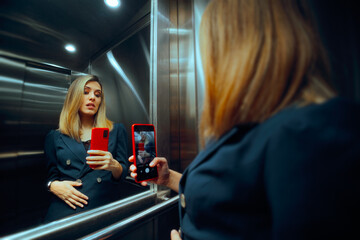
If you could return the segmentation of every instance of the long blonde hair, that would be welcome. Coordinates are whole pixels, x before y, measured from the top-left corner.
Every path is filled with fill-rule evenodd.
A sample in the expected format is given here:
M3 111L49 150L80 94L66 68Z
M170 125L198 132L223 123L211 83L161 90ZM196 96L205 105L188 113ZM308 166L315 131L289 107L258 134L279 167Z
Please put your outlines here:
M77 141L81 141L81 123L79 115L79 110L82 103L82 98L84 94L84 88L87 83L91 81L98 82L101 87L101 102L97 112L94 117L94 127L107 127L111 131L113 127L113 123L106 117L106 107L104 95L101 83L97 77L93 75L85 75L79 77L73 81L70 87L66 96L62 110L60 115L59 124L59 129L61 133L69 136L77 140Z
M334 96L335 92L324 80L329 77L329 69L327 59L318 35L313 25L312 17L308 8L304 1L298 0L214 0L209 5L203 15L200 28L200 42L205 79L205 101L200 123L199 135L202 143L209 138L218 138L227 131L237 124L253 122L262 122L277 112L289 105L296 102L302 105L322 102Z

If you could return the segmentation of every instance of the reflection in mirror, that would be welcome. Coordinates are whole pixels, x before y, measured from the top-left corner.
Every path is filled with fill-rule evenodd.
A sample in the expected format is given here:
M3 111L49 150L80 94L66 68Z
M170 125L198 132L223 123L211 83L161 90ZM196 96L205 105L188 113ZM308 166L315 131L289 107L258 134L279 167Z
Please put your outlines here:
M47 161L44 155L45 136L52 130L58 128L59 116L70 84L79 76L90 73L98 76L102 84L107 106L107 117L115 123L123 123L127 134L127 156L131 155L130 128L132 123L149 123L149 91L150 19L150 1L145 0L131 1L122 1L120 7L111 10L103 1L53 1L39 0L30 4L24 0L15 1L5 0L0 5L0 162L0 191L7 194L3 196L0 208L0 237L42 224L51 200L55 195L47 191ZM117 197L110 200L121 199L148 189L137 185L128 175L112 190ZM66 44L73 44L75 52L67 52L65 48Z

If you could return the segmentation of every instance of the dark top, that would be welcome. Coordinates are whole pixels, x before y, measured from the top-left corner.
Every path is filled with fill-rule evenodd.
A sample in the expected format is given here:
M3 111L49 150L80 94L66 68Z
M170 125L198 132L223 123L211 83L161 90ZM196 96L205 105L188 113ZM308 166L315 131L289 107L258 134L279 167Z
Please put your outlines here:
M360 195L360 106L343 99L336 98L320 105L312 105L301 108L294 107L285 109L263 123L251 128L245 125L235 127L215 142L208 145L189 166L184 172L180 184L180 220L183 239L335 239L351 239L359 239Z
M57 130L53 130L46 136L44 152L48 162L48 181L60 180L81 181L83 186L76 188L82 193L89 197L88 204L83 208L78 207L74 210L58 197L53 195L47 214L45 218L45 222L57 219L76 213L94 208L119 199L121 191L120 185L121 181L114 179L111 172L106 170L92 170L86 162L86 157L88 155L82 142L78 142L74 139L66 135L62 134ZM116 160L122 165L123 170L121 179L124 179L128 172L127 135L125 128L122 124L114 124L113 130L109 134L109 140L108 149Z

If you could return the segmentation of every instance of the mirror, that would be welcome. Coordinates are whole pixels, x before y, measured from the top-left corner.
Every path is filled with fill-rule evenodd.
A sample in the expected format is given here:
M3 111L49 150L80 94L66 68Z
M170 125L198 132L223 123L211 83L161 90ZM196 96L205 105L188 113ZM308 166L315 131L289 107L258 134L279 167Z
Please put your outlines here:
M46 161L44 157L44 139L49 130L58 128L58 119L67 90L72 81L80 75L88 73L97 75L102 82L106 98L108 118L115 122L123 123L128 133L128 156L131 156L131 123L149 123L150 29L150 0L122 0L118 8L111 8L102 1L71 0L57 1L38 0L34 2L5 0L0 2L0 101L0 177L0 191L7 194L2 196L0 223L0 237L42 224L51 196L46 187ZM128 176L119 186L122 199L148 189L137 184ZM77 51L71 53L65 49L67 44L72 44Z

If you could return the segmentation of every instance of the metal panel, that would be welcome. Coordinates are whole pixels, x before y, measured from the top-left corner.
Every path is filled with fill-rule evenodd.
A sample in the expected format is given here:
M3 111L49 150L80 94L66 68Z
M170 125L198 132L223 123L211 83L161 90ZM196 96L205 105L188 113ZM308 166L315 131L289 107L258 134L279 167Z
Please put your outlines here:
M25 64L21 62L0 56L0 102L1 100L0 109L0 130L1 134L0 141L0 159L5 158L10 155L14 156L18 146L17 138L19 131L19 124L21 101L23 84Z
M171 107L169 100L169 36L168 31L170 22L169 21L169 2L173 1L159 0L154 0L152 3L151 44L151 71L150 82L151 86L150 93L150 113L152 121L157 130L158 155L168 157L170 154L170 129L169 110Z
M149 85L150 63L149 48L150 50L150 28L149 23L135 33L130 33L130 36L126 36L125 40L121 41L119 45L102 55L91 63L91 73L98 76L103 84L107 109L107 114L110 119L115 122L119 122L124 124L127 130L128 136L128 143L131 142L131 125L134 123L149 123ZM128 154L131 155L132 151L132 145L128 144Z
M13 175L15 171L9 171L16 169L17 163L17 152L19 147L18 138L20 130L20 112L23 83L25 64L8 58L0 57L0 128L0 190L2 197L0 207L0 233L5 229L6 229L17 222L11 221L16 215L17 200L17 191L13 191L17 186Z
M70 71L40 64L31 63L27 64L19 60L1 57L0 62L0 80L1 84L0 95L2 104L0 108L1 121L0 125L1 129L0 133L1 145L0 158L1 162L0 169L0 190L7 195L2 199L0 225L0 234L7 233L34 225L39 224L43 215L46 210L49 196L45 188L46 166L43 150L45 136L50 129L56 129L58 125L58 119L67 89L70 83L69 76Z
M195 56L193 10L193 1L189 0L183 1L170 1L170 16L171 24L168 32L170 36L169 40L170 58L170 107L169 107L171 123L171 158L173 166L176 170L183 171L194 158L198 152L198 142L197 138L198 120L198 110L196 67Z

